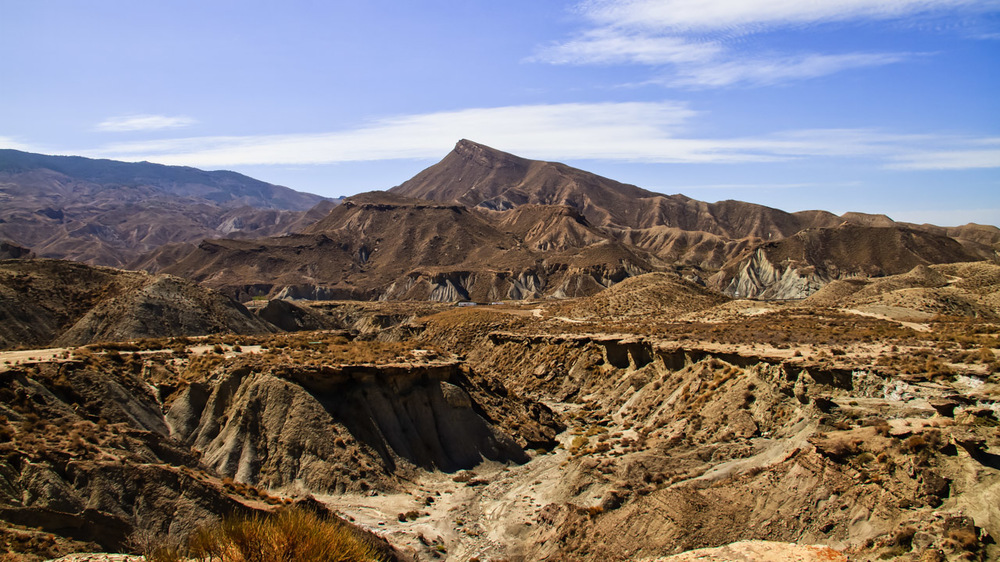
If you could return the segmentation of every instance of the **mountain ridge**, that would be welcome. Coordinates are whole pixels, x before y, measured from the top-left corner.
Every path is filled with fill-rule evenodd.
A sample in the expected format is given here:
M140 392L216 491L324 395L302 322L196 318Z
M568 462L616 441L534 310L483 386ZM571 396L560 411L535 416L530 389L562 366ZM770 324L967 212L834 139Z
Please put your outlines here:
M442 159L391 190L362 193L337 202L322 200L306 212L242 207L256 195L291 191L248 178L248 186L229 186L240 175L145 163L134 164L8 152L0 154L0 198L16 202L0 218L0 236L43 257L61 257L179 275L221 290L238 300L263 295L302 298L493 300L590 295L632 275L672 270L735 296L801 298L843 275L892 275L919 264L996 259L1000 254L1000 228L981 225L943 227L895 222L886 215L851 212L838 216L823 210L789 212L757 204L731 200L708 203L679 194L664 195L555 162L531 160L463 139ZM49 186L46 197L25 197L26 187L11 178ZM66 204L60 197L75 193L103 193L99 200ZM891 263L894 254L911 256L902 265ZM72 178L40 165L48 165L78 175ZM844 254L846 246L865 249L856 255ZM96 185L89 180L130 183ZM193 193L200 189L204 197L172 195ZM20 168L8 163L21 157Z
M146 163L130 163L70 156L52 156L0 149L0 237L32 250L41 257L76 260L97 265L126 266L163 244L197 241L208 237L274 235L300 228L312 208L328 204L325 198L266 183L234 172L207 172L193 168Z

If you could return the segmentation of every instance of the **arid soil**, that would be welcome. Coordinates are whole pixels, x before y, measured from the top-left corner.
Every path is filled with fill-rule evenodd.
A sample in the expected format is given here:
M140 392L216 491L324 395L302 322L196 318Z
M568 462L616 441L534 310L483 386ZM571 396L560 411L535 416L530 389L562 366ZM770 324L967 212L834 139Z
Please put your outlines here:
M113 548L141 550L138 539L152 532L179 541L194 527L233 510L272 510L309 497L393 546L396 559L429 560L841 560L997 560L1000 531L1000 335L994 293L996 266L958 264L857 284L796 302L727 301L677 277L649 276L586 299L463 307L432 303L301 302L270 311L326 324L327 329L280 334L149 340L18 353L1 373L0 516L5 522L0 541L22 561Z

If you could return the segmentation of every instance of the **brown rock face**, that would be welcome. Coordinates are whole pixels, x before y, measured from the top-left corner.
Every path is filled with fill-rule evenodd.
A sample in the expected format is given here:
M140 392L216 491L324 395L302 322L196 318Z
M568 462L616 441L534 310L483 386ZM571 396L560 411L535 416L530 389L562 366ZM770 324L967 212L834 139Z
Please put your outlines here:
M264 333L276 330L272 326L250 314L243 306L222 295L179 278L162 275L153 275L55 260L22 260L0 260L0 347L19 345L49 346L54 345L77 345L100 341L116 341L150 337L202 335L212 333Z
M0 412L6 437L0 462L0 520L99 545L101 549L115 552L126 547L128 537L139 528L160 534L181 533L221 514L253 511L250 507L226 494L216 480L214 484L205 475L196 455L178 442L170 439L158 403L144 380L98 363L78 362L36 365L3 373L0 382Z
M487 302L501 300L591 294L625 278L657 269L659 262L649 254L620 243L590 227L582 217L566 207L532 207L495 214L455 204L442 204L375 192L350 198L300 235L251 241L223 240L203 242L195 252L163 271L199 281L241 299L260 294L282 297L320 299L338 298L453 301L468 300Z
M717 280L716 286L735 295L736 287L728 288L734 273L759 248L766 252L776 268L784 271L787 261L797 269L811 267L817 270L805 281L796 283L757 279L753 297L774 298L767 290L777 295L808 293L841 275L878 275L902 273L919 264L994 259L1000 228L978 225L949 228L898 223L886 216L849 212L839 217L824 211L786 212L740 201L700 202L681 195L662 195L556 163L527 160L463 139L443 160L389 191L394 194L496 210L520 209L531 205L559 205L574 208L597 230L631 246L645 250L666 261L709 269L725 268L724 280ZM747 297L747 285L739 295Z
M471 381L457 363L444 363L330 367L319 369L290 366L270 367L255 363L246 363L221 371L213 382L192 384L174 401L167 415L172 435L204 453L204 461L220 473L244 482L290 493L342 493L346 491L395 490L399 484L394 475L411 473L415 469L454 471L471 468L485 460L523 462L528 459L514 438L495 427L485 409L490 404L476 397L489 391Z
M749 248L728 263L710 280L713 286L732 296L768 299L794 299L805 298L830 281L851 277L878 277L905 273L918 266L975 261L986 257L969 249L954 238L898 226L884 227L857 226L845 223L837 227L804 230L786 238Z

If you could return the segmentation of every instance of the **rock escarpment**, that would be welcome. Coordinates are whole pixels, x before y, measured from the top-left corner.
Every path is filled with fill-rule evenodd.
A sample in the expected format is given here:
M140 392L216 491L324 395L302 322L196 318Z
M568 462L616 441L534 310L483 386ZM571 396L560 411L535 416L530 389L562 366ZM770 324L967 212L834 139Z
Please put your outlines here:
M91 360L34 364L0 373L0 521L33 529L80 544L111 551L127 548L129 537L140 531L158 535L183 535L205 522L230 513L250 513L256 509L249 500L227 493L213 473L204 469L195 453L170 437L157 399L146 382L116 366ZM53 555L61 547L53 542Z
M201 383L193 383L180 393L167 414L172 436L201 451L208 466L239 481L291 492L307 490L327 493L396 488L395 475L416 469L452 471L471 468L485 460L522 462L527 460L520 443L499 428L486 409L490 406L475 397L491 390L474 384L458 362L313 367L301 366L266 366L252 361L223 368Z
M350 198L300 235L254 240L206 240L192 253L163 271L198 281L241 300L260 295L292 299L430 300L439 302L516 300L530 298L578 296L590 295L628 277L660 269L663 264L646 252L621 243L591 227L582 216L563 207L534 207L502 213L491 213L454 204L443 204L380 193L367 193Z
M522 463L528 459L523 447L551 445L560 426L553 413L540 404L510 396L501 384L477 376L455 360L427 360L404 363L309 365L274 358L173 355L167 352L102 356L79 350L76 358L28 363L0 371L0 545L9 529L17 536L56 537L52 547L35 546L50 557L80 549L114 551L139 547L136 537L166 537L181 540L197 527L234 513L248 514L316 493L396 491L419 471L459 471L488 461Z
M835 279L878 277L901 274L921 265L976 261L990 257L988 252L974 251L950 237L897 226L886 227L860 226L845 223L837 227L806 230L784 239L749 248L727 264L710 280L710 284L730 296L745 298L774 299L801 299L807 297Z
M0 347L23 345L45 346L78 345L100 341L116 341L152 337L205 335L211 333L261 334L275 331L274 327L249 313L246 308L223 295L180 278L164 275L152 275L58 260L21 259L0 261Z
M572 440L566 440L571 468L559 474L568 501L544 506L517 552L529 559L645 560L673 552L754 540L820 544L829 559L844 559L836 550L858 560L887 559L905 554L944 553L938 560L988 560L1000 518L995 498L1000 484L994 431L998 402L995 388L969 391L944 375L931 384L923 374L906 377L890 366L873 367L840 350L840 362L817 361L777 350L764 353L607 334L535 334L494 332L471 352L468 360L479 369L499 371L530 394L578 406ZM800 549L771 545L756 554L777 560ZM755 548L734 547L718 550L754 558ZM972 367L978 386L990 371ZM692 554L715 559L709 551Z

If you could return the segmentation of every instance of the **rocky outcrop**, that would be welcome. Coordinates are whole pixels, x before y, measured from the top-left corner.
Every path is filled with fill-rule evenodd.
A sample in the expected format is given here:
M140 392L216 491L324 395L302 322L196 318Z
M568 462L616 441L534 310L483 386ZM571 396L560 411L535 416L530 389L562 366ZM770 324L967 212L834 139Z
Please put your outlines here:
M197 454L170 438L159 405L149 386L123 368L92 361L38 364L0 373L0 502L0 521L38 529L57 536L95 544L111 552L127 548L128 538L139 530L161 536L186 534L203 523L233 512L249 513L255 510L247 500L231 496L199 462Z
M272 325L289 332L308 330L318 330L338 327L335 322L311 309L302 307L283 299L272 299L263 307L256 311L257 316Z
M818 274L815 267L794 268L790 263L782 269L776 267L769 260L765 251L759 247L740 266L738 271L723 290L723 293L735 298L753 298L767 300L796 300L806 298L831 280L824 275Z
M6 241L0 241L0 260L12 259L31 258L35 257L34 253L29 249Z
M469 391L469 384L457 363L324 367L268 367L254 361L220 370L207 382L191 384L174 402L167 415L173 436L203 452L206 464L238 481L289 491L311 490L325 492L396 488L395 473L416 469L453 471L473 467L486 459L500 461L525 461L525 455L512 437L496 428Z
M115 341L154 337L203 335L211 333L261 334L275 331L274 327L250 314L246 308L223 295L176 277L139 273L56 260L21 260L0 261L0 343L0 347L19 345L77 345L100 341Z
M710 284L730 296L765 299L801 299L809 296L831 281L838 279L878 277L905 273L920 265L940 264L981 260L990 256L970 250L954 239L946 236L896 226L890 227L859 226L845 223L837 227L806 230L784 239L749 248L739 257L732 260L710 279Z

